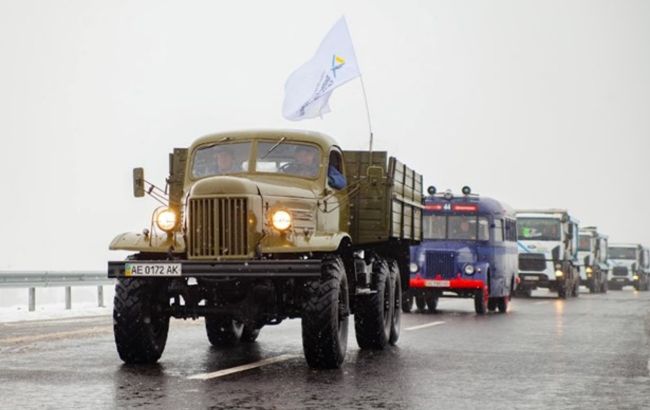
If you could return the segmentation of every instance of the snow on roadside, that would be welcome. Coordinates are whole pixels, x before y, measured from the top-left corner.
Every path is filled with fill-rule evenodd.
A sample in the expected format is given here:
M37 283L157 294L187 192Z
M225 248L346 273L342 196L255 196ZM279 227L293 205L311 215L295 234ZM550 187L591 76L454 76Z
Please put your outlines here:
M112 305L106 302L106 307L98 307L97 303L85 302L80 302L74 303L73 300L72 309L66 310L64 304L45 304L37 305L35 311L29 313L27 306L21 305L6 307L0 307L0 324L16 322L74 318L107 315L112 315Z

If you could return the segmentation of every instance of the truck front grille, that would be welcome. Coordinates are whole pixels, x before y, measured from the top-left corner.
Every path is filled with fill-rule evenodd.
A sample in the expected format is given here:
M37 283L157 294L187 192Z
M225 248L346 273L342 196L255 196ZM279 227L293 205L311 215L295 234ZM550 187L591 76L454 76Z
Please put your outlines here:
M426 252L426 271L425 276L430 277L435 277L436 275L440 275L444 278L451 278L455 277L455 254L452 252Z
M546 269L546 262L544 254L538 254L531 253L527 254L519 254L519 271L534 271L541 272Z
M188 215L188 257L205 259L223 257L244 257L248 255L247 202L246 198L198 198L189 200Z
M614 276L627 276L628 274L628 268L626 267L622 267L618 266L620 267L614 267L612 272Z

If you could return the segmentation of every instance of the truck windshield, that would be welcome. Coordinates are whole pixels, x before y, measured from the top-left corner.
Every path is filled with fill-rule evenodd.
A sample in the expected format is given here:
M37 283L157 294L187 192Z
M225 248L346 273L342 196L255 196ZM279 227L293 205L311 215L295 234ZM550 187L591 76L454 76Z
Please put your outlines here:
M434 240L436 239L463 240L482 241L489 240L489 224L487 218L474 215L434 215L424 215L424 239Z
M627 259L632 260L636 259L636 249L634 248L612 247L608 248L609 258L612 259Z
M561 227L559 219L545 218L517 218L518 236L519 240L557 241L561 240Z
M192 177L199 178L218 175L225 175L246 172L248 171L248 163L250 155L251 146L251 142L242 142L240 143L226 143L209 145L196 150L193 158L192 169Z
M283 142L285 141L280 141L259 142L257 148L256 171L267 173L279 173L310 178L314 178L319 175L321 166L321 151L317 146L308 144Z
M579 243L578 250L581 251L590 251L591 249L591 237L586 235L580 235L579 238Z

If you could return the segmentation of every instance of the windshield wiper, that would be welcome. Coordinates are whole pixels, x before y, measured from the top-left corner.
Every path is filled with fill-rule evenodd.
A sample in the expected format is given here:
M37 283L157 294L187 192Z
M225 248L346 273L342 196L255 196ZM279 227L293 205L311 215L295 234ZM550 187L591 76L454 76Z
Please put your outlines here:
M286 140L286 137L282 137L279 141L270 148L260 159L264 159L273 151Z

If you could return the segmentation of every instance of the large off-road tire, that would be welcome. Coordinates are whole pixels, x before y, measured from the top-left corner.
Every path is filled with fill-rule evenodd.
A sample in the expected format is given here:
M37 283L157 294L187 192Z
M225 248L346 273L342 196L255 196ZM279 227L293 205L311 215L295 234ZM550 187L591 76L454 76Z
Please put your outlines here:
M389 265L390 276L393 283L393 295L394 305L390 333L389 342L391 345L395 345L399 339L401 327L401 314L402 298L401 277L398 263L394 259Z
M333 255L327 255L322 258L321 269L321 276L319 280L311 281L306 284L306 298L302 318L302 339L304 355L309 366L313 368L339 368L343 362L347 351L349 310L349 298L348 281L343 262L339 256Z
M575 280L574 284L571 289L571 296L574 297L579 297L580 278L579 277ZM575 272L573 272L577 275L579 273Z
M421 294L419 294L415 296L415 300L416 306L419 312L421 313L425 311L427 305L423 294L419 293Z
M374 293L358 297L358 302L356 306L355 319L355 330L357 342L360 348L365 349L384 349L389 342L390 337L392 320L394 311L394 291L395 291L389 270L388 265L384 259L379 258L373 265L373 278L372 289Z
M213 346L218 347L226 347L236 345L239 341L242 335L244 325L230 317L219 315L207 315L205 318L205 325L208 339Z
M240 339L242 341L240 342L249 343L255 342L259 335L261 328L253 327L252 327L248 325L244 325Z
M437 293L433 292L427 292L424 297L427 307L429 313L433 313L437 311L437 306L439 298Z
M127 279L118 279L115 290L113 313L113 320L114 336L117 350L120 357L126 364L143 363L148 364L155 363L161 356L165 348L169 327L170 316L168 310L169 300L166 296L165 291L159 284L143 279L125 278Z
M487 312L488 304L488 293L487 289L479 289L474 296L474 300L475 310L476 314L481 315L485 314Z
M493 312L497 309L497 298L489 298L487 307L488 311Z

